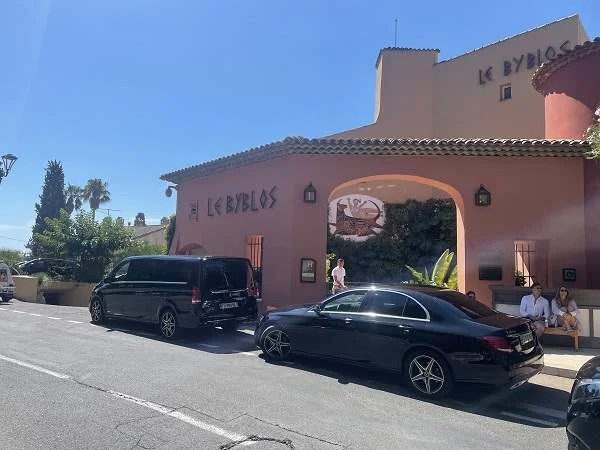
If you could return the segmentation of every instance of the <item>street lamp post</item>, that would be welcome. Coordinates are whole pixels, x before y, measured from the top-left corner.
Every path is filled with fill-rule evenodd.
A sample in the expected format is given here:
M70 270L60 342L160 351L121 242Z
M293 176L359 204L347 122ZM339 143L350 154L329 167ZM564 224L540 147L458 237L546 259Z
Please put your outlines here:
M18 158L12 154L9 153L2 156L2 161L0 164L0 184L2 181L2 179L6 177L10 172L15 162Z

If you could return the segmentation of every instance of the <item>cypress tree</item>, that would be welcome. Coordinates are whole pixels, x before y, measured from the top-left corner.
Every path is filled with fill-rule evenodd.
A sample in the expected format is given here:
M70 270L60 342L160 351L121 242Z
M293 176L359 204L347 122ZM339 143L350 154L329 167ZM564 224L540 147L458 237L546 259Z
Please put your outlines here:
M32 236L27 246L31 251L32 257L51 256L46 254L45 250L38 240L36 234L42 234L47 229L46 218L58 218L61 209L65 209L65 192L64 171L62 165L59 161L52 160L48 162L42 192L40 196L40 202L35 204L35 209L37 214L35 223L32 229Z

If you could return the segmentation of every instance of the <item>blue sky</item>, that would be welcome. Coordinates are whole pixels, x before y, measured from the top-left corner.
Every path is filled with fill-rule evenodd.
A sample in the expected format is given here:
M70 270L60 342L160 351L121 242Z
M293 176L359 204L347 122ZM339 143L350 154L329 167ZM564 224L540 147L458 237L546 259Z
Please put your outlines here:
M331 0L273 1L215 0L4 0L0 6L0 154L13 153L19 158L12 172L0 185L4 206L0 220L0 247L22 249L29 237L48 159L59 159L64 165L66 182L83 185L87 179L97 177L108 181L113 200L107 207L122 210L111 214L131 219L141 210L152 224L175 211L175 197L164 197L165 183L158 178L163 173L290 136L317 137L372 122L374 105L374 64L379 48L394 45L394 18L398 18L398 46L439 48L444 59L577 12L591 38L600 35L600 9L595 1L437 1L421 2Z

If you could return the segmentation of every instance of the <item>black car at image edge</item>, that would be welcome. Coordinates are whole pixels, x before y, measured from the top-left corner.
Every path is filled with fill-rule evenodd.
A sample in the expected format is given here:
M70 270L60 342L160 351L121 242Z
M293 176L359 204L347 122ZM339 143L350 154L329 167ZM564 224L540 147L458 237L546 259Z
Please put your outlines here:
M182 328L195 328L209 326L220 326L226 331L234 331L240 322L257 319L257 306L253 273L249 260L243 258L223 257L175 256L136 256L127 258L117 265L106 278L93 288L89 306L92 322L101 324L108 318L117 318L158 324L161 334L168 339L176 338Z
M348 363L393 370L401 373L410 386L420 394L430 397L438 397L449 393L456 382L470 382L517 387L543 370L543 351L530 320L500 313L456 291L438 288L413 287L407 288L372 286L362 288L356 287L328 298L320 303L272 310L263 316L256 327L255 342L269 360L284 360L293 353L333 359Z
M596 356L584 364L580 369L577 374L570 394L567 415L567 425L566 429L569 442L569 449L575 450L594 449L600 449L600 356Z

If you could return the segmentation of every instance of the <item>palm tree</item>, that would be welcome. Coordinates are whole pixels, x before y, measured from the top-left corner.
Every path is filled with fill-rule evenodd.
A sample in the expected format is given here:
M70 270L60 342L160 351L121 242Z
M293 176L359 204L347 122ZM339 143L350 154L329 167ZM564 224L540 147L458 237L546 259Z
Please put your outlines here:
M68 184L65 190L65 208L69 215L74 211L77 211L81 209L83 202L82 198L83 192L82 188L76 185Z
M83 189L82 197L84 201L89 202L90 208L92 211L92 216L95 221L95 212L99 207L100 205L110 201L110 194L107 183L98 178L93 179L89 179L86 185Z

